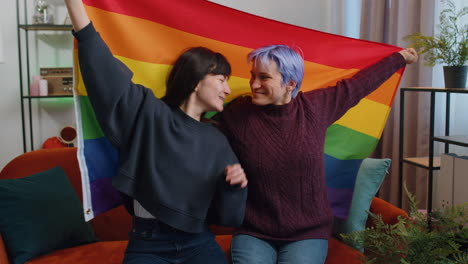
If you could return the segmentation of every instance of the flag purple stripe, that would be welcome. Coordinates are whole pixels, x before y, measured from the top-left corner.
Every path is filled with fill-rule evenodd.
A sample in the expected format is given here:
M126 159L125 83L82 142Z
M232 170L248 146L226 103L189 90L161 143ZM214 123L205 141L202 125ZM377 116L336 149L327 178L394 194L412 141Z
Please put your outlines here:
M90 183L90 187L92 194L92 204L93 210L95 215L97 215L122 204L122 198L121 194L112 187L112 178L100 178Z
M353 190L348 188L342 189L331 188L327 187L328 194L328 198L334 215L339 218L346 219L348 216L350 208L350 201L352 200Z

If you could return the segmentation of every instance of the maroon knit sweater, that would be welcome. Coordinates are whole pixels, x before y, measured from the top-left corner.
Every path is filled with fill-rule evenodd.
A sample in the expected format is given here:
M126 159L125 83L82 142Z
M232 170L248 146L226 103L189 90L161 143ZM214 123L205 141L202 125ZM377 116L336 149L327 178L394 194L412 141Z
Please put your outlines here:
M215 117L226 134L248 177L248 197L244 225L236 232L266 239L292 241L307 239L326 239L330 237L333 218L327 197L324 173L324 141L327 128L364 97L377 88L394 73L406 64L402 55L396 53L361 71L351 78L340 82L335 86L299 94L289 104L278 106L274 105L260 106L252 104L251 97L245 97L234 100L223 113Z

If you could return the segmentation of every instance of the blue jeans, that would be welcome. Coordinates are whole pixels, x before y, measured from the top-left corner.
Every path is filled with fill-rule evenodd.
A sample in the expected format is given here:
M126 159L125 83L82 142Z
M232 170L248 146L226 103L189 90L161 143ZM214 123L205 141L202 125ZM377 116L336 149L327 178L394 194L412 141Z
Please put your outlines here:
M189 233L178 230L154 219L145 219L134 217L133 229L130 234L129 242L126 250L123 262L125 264L176 264L180 263L193 264L200 264L213 263L228 264L223 252L214 239L214 235L208 231L200 233Z
M271 241L260 239L252 236L240 234L233 237L231 248L231 256L233 264L323 264L326 259L328 247L328 240L322 239L310 239L291 242Z

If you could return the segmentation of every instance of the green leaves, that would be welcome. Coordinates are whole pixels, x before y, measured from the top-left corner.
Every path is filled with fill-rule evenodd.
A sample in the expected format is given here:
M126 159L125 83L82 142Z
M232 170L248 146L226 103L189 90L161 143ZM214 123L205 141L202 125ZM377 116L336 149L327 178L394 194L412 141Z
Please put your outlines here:
M466 64L468 60L468 24L463 25L459 25L459 21L463 16L468 15L468 6L463 8L457 12L455 4L452 0L443 0L441 1L449 7L441 11L439 18L439 24L440 34L433 36L424 36L418 32L405 36L402 40L409 42L410 47L414 48L419 52L424 55L425 64L428 66L434 66L440 63L450 66L461 66Z
M449 206L441 210L435 210L431 216L431 228L428 227L427 215L418 211L416 199L407 189L405 184L404 187L410 202L410 207L409 218L400 216L397 223L392 225L385 223L380 215L369 214L374 222L374 226L367 228L363 231L351 233L346 235L342 234L344 242L351 246L357 243L364 245L367 263L378 263L395 264L399 263L418 264L468 264L468 252L462 246L468 245L468 203L454 206ZM366 263L364 259L361 263Z

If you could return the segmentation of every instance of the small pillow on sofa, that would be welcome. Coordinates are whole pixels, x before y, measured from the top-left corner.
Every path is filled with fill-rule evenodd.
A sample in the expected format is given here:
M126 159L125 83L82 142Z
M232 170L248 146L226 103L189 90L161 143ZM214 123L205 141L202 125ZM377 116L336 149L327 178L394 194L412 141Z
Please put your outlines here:
M96 241L94 233L90 224L84 221L82 205L77 195L63 169L58 167L26 177L14 179L0 179L0 228L10 260L13 264L23 263L34 257L48 253L58 249L66 248Z
M365 228L368 217L368 212L373 198L376 194L380 187L391 163L391 159L381 159L366 158L363 161L358 172L355 184L349 216L346 220L335 218L334 229L333 231L334 235L338 235L342 233L349 233L364 230ZM362 251L362 247L359 245L355 245L356 248Z

